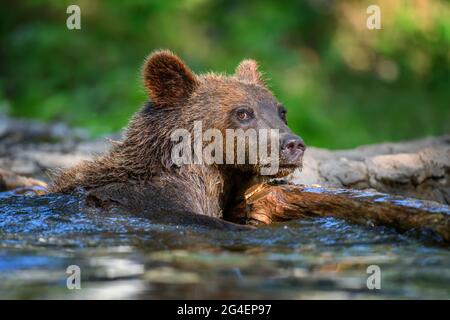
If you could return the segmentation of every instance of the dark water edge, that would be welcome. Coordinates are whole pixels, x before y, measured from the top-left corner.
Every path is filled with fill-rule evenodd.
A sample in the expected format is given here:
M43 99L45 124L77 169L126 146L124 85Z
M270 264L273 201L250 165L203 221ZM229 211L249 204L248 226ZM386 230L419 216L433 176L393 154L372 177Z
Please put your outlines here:
M86 212L79 197L63 195L35 196L19 196L8 193L0 193L0 298L35 298L148 299L169 298L204 299L251 299L256 298L279 299L380 299L389 298L450 299L450 248L426 242L417 237L398 233L390 228L353 225L334 218L311 218L263 227L247 232L235 232L212 230L200 227L152 224L146 219L123 214L94 215ZM81 290L69 290L66 286L66 267L77 264L81 269ZM381 270L381 290L368 290L366 283L369 274L365 271L369 265L378 265Z

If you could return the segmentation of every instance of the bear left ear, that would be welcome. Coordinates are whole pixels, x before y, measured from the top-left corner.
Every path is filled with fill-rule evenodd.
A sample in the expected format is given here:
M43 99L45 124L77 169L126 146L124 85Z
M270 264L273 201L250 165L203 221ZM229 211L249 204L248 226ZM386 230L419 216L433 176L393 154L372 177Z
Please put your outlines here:
M153 103L157 106L175 105L185 100L191 95L198 83L196 75L187 67L183 61L170 51L166 50L153 52L146 60L143 71L144 84Z
M237 67L235 71L235 74L238 79L254 83L261 85L265 85L264 81L263 81L261 73L258 70L258 66L256 61L251 59L246 59L241 62Z

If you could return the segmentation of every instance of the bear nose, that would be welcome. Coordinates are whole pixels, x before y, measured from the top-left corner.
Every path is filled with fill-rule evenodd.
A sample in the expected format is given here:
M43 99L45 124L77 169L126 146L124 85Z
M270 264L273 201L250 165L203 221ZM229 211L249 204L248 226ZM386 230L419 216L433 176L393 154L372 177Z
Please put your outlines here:
M301 157L303 154L305 150L305 143L300 137L292 135L289 135L282 140L281 149L281 150L289 161L294 161Z

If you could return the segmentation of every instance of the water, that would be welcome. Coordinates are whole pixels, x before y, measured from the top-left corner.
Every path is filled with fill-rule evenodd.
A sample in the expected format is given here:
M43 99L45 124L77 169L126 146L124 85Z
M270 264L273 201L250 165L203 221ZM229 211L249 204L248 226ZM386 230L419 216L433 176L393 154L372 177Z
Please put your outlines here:
M400 234L390 228L354 225L334 218L311 218L263 227L247 232L212 231L201 227L151 224L145 219L125 214L92 215L83 210L82 200L75 196L21 196L0 192L0 298L60 298L67 299L90 298L94 299L215 298L272 298L276 299L321 298L433 298L450 299L450 252L448 247L425 241L413 235ZM368 265L378 265L381 269L381 290L371 290L366 287ZM81 268L81 290L68 290L66 268L74 264Z

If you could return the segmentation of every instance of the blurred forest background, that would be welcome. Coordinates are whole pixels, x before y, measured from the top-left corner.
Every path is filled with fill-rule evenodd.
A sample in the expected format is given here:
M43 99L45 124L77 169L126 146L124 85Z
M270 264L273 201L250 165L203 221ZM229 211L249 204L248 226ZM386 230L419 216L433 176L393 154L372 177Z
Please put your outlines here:
M0 16L0 111L16 117L26 117L49 121L63 121L75 127L86 127L94 135L116 131L126 125L127 120L147 99L140 80L140 67L147 54L157 48L169 48L183 58L195 72L218 71L231 73L242 58L255 58L270 80L270 87L287 108L289 125L311 145L332 148L342 148L388 140L393 141L450 132L450 1L426 0L316 1L260 1L222 0L152 1L148 0L126 1L114 0L26 1L3 1ZM66 25L66 7L74 3L81 7L81 30L67 30ZM367 30L367 6L375 3L381 7L382 30Z

